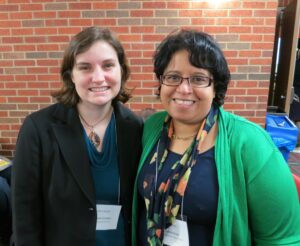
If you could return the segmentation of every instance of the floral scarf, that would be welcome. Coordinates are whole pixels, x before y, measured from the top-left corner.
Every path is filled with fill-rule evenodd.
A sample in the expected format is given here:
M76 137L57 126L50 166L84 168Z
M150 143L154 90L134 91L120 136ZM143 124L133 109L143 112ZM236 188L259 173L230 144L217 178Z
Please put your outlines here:
M165 181L159 184L156 188L157 182L154 178L149 183L144 181L144 189L145 193L144 197L146 208L147 232L147 238L149 245L154 246L162 245L164 230L174 223L177 215L180 210L182 200L191 173L191 169L196 163L201 144L208 133L216 121L218 116L218 107L213 105L208 114L202 123L196 136L191 144L186 150L182 156L182 158L174 163L169 171L170 174ZM173 131L172 117L167 116L164 122L163 129L155 152L150 160L157 165L157 171L156 176L162 169L168 153L168 149Z

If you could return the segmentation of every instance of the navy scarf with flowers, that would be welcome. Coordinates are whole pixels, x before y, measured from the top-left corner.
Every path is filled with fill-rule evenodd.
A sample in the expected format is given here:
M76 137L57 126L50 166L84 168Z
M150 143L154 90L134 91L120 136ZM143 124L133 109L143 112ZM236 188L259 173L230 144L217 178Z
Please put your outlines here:
M144 181L144 197L146 208L147 232L147 238L149 245L154 246L162 245L164 230L174 223L177 215L180 210L182 200L191 173L191 169L196 163L199 152L202 142L216 121L218 116L218 107L213 105L212 106L208 114L200 126L197 134L190 146L186 150L180 159L171 166L170 174L164 181L157 185L157 180L152 180L148 183ZM158 143L157 148L151 160L156 160L155 162L157 166L157 174L161 171L164 165L168 152L169 145L173 134L173 126L171 117L167 116L164 123L162 133ZM151 189L145 189L145 187L151 187Z

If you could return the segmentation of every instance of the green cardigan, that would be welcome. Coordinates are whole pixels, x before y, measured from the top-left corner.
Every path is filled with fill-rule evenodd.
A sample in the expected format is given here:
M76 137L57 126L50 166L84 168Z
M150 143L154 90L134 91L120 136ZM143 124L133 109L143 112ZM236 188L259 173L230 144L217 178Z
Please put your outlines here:
M218 122L218 134L215 145L215 157L218 175L219 193L218 207L213 242L214 246L252 245L254 241L256 245L300 245L300 205L295 184L288 166L279 150L274 144L266 131L259 126L243 118L225 111L221 107ZM149 118L145 123L143 137L143 151L138 169L139 173L149 153L159 138L166 112L158 112ZM133 245L137 245L136 240L138 205L137 183L136 178L133 206Z

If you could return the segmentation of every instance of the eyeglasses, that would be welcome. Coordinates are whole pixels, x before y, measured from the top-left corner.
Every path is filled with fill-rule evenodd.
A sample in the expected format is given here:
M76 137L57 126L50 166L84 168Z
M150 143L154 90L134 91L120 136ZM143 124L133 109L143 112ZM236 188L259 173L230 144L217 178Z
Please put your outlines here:
M199 76L201 75L193 76L185 78L178 75L173 75L169 74L171 75L161 75L160 78L160 82L165 85L170 86L178 86L185 80L187 80L190 86L198 88L203 88L211 86L213 79L205 76Z

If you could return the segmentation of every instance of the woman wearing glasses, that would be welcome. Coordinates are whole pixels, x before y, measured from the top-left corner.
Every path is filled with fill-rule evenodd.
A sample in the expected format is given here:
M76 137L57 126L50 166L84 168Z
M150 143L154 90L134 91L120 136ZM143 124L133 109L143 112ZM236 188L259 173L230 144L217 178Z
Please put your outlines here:
M224 111L222 107L230 78L230 73L224 55L214 40L207 34L195 31L182 30L168 36L158 47L154 57L154 71L160 83L159 92L160 98L165 111L154 114L145 123L143 137L143 151L136 181L133 209L133 242L137 245L214 245L218 246L247 245L300 245L300 209L295 185L285 160L266 132L260 127L240 117Z

